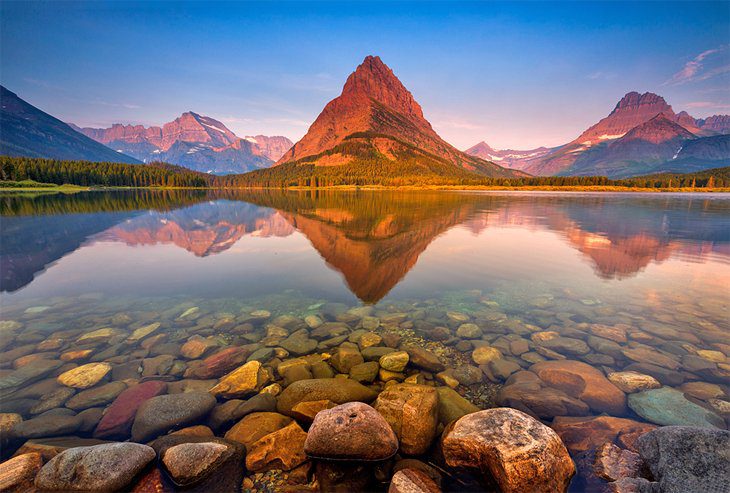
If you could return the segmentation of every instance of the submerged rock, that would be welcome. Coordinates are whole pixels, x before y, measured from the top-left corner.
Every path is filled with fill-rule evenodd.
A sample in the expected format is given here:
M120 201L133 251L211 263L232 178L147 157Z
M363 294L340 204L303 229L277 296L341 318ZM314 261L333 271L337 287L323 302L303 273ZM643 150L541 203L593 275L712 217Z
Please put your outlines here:
M280 394L277 404L277 411L283 414L291 415L293 406L301 402L327 400L340 404L356 401L371 402L377 397L377 392L353 380L328 378L330 379L316 379L300 380L291 384Z
M71 448L60 453L48 462L41 470L35 480L35 486L42 490L81 491L113 491L120 490L127 486L142 469L156 457L155 451L149 446L133 443L111 443L87 447Z
M123 439L129 437L131 433L131 430L138 408L146 401L153 397L163 394L168 386L165 382L153 381L148 381L129 388L120 393L106 411L96 429L94 435L99 438L116 438Z
M132 441L143 442L177 428L196 423L205 417L215 405L216 401L214 397L207 393L195 392L180 394L162 395L151 398L143 403L137 412L132 428Z
M247 447L248 451L246 458L246 467L249 471L258 472L274 469L280 469L288 471L304 463L307 459L304 452L305 442L308 436L295 421L276 431L267 434Z
M109 363L88 363L63 373L57 379L60 384L79 389L85 389L94 386L106 376L111 371L112 367Z
M50 437L74 434L82 425L82 419L78 416L74 415L73 411L67 410L72 415L62 414L46 414L27 420L15 424L11 430L12 435L19 438L33 438Z
M357 401L337 406L331 409L321 411L316 415L307 435L304 450L307 455L314 458L336 460L375 461L387 459L395 454L398 449L398 439L388 423L375 409L366 404Z
M662 386L660 382L651 376L636 372L630 371L610 372L607 377L609 381L615 385L621 390L626 393L631 393L658 388Z
M587 417L577 417L559 416L554 419L551 426L558 434L568 448L573 452L583 452L598 447L604 443L617 441L623 446L634 451L634 443L638 437L655 429L656 425L637 421L625 418L620 418L609 416Z
M202 493L213 492L240 492L244 469L243 465L245 450L240 444L215 437L205 437L172 434L158 438L149 444L156 451L165 469L180 489ZM180 447L171 454L167 454L176 447ZM171 491L168 485L164 492ZM154 492L161 491L155 488Z
M605 443L596 451L594 465L594 471L596 475L607 481L615 481L621 478L628 477L634 478L639 477L643 463L640 457L637 453L621 448L611 443Z
M246 416L229 430L225 435L226 439L240 443L248 450L253 443L267 435L285 427L292 422L292 418L273 412L255 412Z
M450 467L478 468L486 477L493 477L503 493L520 493L528 491L536 493L548 493L565 492L575 471L575 467L565 447L555 432L535 419L517 410L506 408L494 408L467 415L455 422L444 434L442 441L443 457Z
M445 366L438 358L435 354L425 349L415 346L406 346L402 348L408 353L411 365L432 372L439 372L445 370Z
M66 407L77 411L87 409L92 407L105 405L114 400L121 393L128 387L122 382L111 382L106 384L86 390L80 392L68 400L65 404Z
M446 425L468 414L476 412L481 409L470 402L460 395L454 390L448 387L437 387L438 401L438 417L441 424Z
M207 422L208 426L216 431L227 428L247 415L256 412L268 412L276 410L276 397L270 394L258 394L244 401L237 399L231 400L218 405L212 410L208 417Z
M721 417L706 409L686 399L683 393L670 387L665 387L629 395L629 407L639 415L650 422L662 425L679 425L724 428L726 424Z
M596 412L605 412L612 415L624 415L626 411L626 397L624 393L607 379L601 371L585 363L571 360L538 362L530 368L545 383L564 392L569 395L579 399L589 405Z
M268 372L259 361L251 361L222 377L216 386L210 389L210 393L216 396L220 396L226 398L233 398L246 396L257 392L269 382L270 377Z

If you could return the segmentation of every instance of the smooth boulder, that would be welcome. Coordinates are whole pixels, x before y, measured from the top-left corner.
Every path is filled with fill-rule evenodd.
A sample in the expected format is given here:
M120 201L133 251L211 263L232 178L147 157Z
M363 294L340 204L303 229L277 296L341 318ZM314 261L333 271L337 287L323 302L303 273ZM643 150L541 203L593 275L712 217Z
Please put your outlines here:
M198 392L190 392L190 393L162 395L151 398L142 404L137 412L132 428L132 441L143 442L172 430L196 423L204 418L216 404L216 399L208 393Z
M38 489L56 491L114 491L124 489L156 456L155 451L149 446L133 443L110 443L88 447L78 447L65 450L54 457L42 468L35 480L35 484Z
M626 395L617 387L607 379L603 372L583 362L571 360L561 360L559 361L547 361L534 364L530 369L535 374L544 382L550 386L558 389L575 398L579 399L588 405L593 410L599 413L605 412L611 415L624 415L626 411Z
M724 419L714 413L686 399L683 393L670 387L665 387L632 394L628 398L629 407L640 416L650 422L662 425L676 425L725 428Z
M377 392L353 380L343 379L327 378L323 379L307 379L294 382L285 389L278 398L277 407L278 412L292 416L292 407L301 402L324 400L329 400L338 404L356 401L365 402L372 402L377 396Z
M95 430L94 436L98 438L114 438L123 439L129 437L131 433L131 428L138 410L142 404L153 397L163 394L166 390L167 386L166 382L153 381L149 381L134 386L127 389L117 396L113 403L109 406Z

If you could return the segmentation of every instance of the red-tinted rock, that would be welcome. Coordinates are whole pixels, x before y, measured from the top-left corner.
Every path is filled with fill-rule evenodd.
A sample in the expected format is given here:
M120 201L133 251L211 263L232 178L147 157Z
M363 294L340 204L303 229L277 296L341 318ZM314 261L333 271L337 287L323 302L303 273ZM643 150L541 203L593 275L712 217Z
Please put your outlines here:
M623 449L611 443L604 443L596 452L594 466L595 474L608 481L615 481L620 478L629 477L639 477L642 466L642 461L638 453Z
M137 411L144 402L151 398L165 393L167 385L165 382L155 381L149 381L131 387L120 394L109 407L95 430L94 436L100 438L114 438L123 439L129 437L131 433L131 428Z
M548 385L558 389L573 397L577 398L589 405L596 413L604 412L614 415L624 415L627 411L625 394L607 379L601 371L583 362L571 360L563 360L559 361L548 361L537 363L529 369Z
M633 441L641 435L655 429L655 425L636 421L629 419L605 416L597 417L556 417L551 426L558 434L569 449L573 452L579 452L598 447L607 442L613 442L621 437L634 435L630 443L622 442L622 446L633 450Z
M191 364L185 374L186 378L208 379L221 377L227 373L244 364L251 351L247 348L235 346L227 348L217 352L201 361L198 365Z

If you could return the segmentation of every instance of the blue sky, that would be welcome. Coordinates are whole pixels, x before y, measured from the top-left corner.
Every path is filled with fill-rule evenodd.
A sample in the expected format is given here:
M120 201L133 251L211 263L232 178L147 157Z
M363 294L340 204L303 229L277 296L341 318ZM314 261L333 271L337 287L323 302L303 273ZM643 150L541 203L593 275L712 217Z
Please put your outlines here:
M85 126L107 126L115 122L160 125L190 110L221 120L237 134L280 134L298 140L326 103L338 95L348 74L369 54L380 55L421 104L427 117L446 140L463 149L483 139L496 148L525 148L566 143L610 111L623 94L631 90L657 92L678 110L686 110L696 117L730 113L730 3L620 3L373 2L369 3L304 2L182 3L164 2L16 3L0 2L0 82L23 98L59 118Z

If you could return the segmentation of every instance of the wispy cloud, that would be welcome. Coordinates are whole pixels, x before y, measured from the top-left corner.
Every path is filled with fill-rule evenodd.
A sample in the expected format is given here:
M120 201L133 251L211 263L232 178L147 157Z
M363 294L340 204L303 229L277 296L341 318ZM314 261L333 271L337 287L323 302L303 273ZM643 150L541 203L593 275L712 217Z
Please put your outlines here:
M722 64L725 57L721 56L729 49L730 45L723 45L716 48L706 50L697 55L691 60L685 63L681 70L677 72L668 80L662 85L679 85L691 82L705 80L730 71L730 64Z
M129 109L139 109L142 107L136 104L128 103L120 103L112 102L101 100L93 100L88 102L97 105L112 107L119 107Z
M704 108L711 107L715 105L716 104L710 101L693 101L695 102L690 102L683 105L687 108Z
M721 103L709 101L692 101L694 102L689 102L683 105L686 109L695 109L710 108L714 110L726 110L730 108L730 104Z
M608 80L616 78L616 74L612 72L596 71L586 75L586 78L590 80Z

